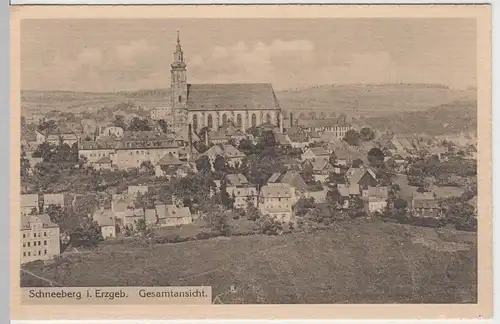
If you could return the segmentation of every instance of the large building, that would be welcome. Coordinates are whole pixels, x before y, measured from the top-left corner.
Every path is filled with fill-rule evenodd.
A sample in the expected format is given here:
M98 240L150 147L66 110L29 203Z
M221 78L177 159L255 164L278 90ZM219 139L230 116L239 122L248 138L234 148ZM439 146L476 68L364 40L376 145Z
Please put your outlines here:
M178 34L176 49L174 53L174 60L171 66L171 103L164 115L168 117L167 122L174 129L180 129L191 123L195 132L205 127L215 131L220 126L230 121L240 129L245 130L253 126L259 126L265 124L271 124L283 129L283 120L282 111L271 84L263 83L200 84L189 84L187 80L187 68Z
M44 214L38 214L36 215L22 215L21 234L21 263L31 262L37 260L46 260L60 254L60 231L59 226L51 221L48 215Z

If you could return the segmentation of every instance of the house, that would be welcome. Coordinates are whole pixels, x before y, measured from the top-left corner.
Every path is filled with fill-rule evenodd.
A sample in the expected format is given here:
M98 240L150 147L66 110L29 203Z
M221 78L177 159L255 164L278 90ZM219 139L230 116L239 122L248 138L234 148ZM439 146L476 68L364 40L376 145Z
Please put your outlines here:
M433 192L426 192L422 193L416 192L412 195L411 208L415 216L424 217L434 217L441 211L438 200L434 196Z
M351 155L349 151L346 149L339 149L335 150L331 153L334 153L336 158L336 166L340 166L344 167L349 165L351 161L350 155Z
M200 155L198 151L191 145L192 146L183 147L179 148L178 159L183 162L189 162L196 161Z
M378 147L383 150L389 150L392 154L399 153L401 154L406 153L415 153L416 149L411 140L407 138L403 137L390 133L381 135L377 143Z
M357 186L362 196L366 196L367 192L365 191L370 187L377 187L378 183L376 175L371 169L367 168L350 168L346 173L347 179L350 186Z
M20 231L21 237L21 263L31 262L37 260L46 260L60 254L60 229L58 225L52 222L47 214L25 215L21 215L21 227Z
M388 159L385 161L388 166L392 167L395 172L397 172L402 173L406 171L406 161L402 156L402 155L398 153L386 158Z
M99 136L106 136L123 137L124 133L124 132L123 128L116 126L111 125L109 126L101 126L99 130Z
M314 131L322 133L326 132L330 133L337 138L340 139L344 138L346 133L353 128L351 125L347 124L345 117L340 117L338 118L332 118L310 119L298 119L297 122L302 128L310 132Z
M96 171L101 170L110 170L113 168L113 164L111 159L109 156L105 156L90 164L92 165L92 166Z
M147 194L149 189L149 187L148 186L140 185L136 185L134 186L128 186L128 187L127 191L129 196L136 197Z
M174 155L170 153L167 153L161 158L155 166L155 173L156 177L162 177L174 174L180 166L184 164L184 162L183 162Z
M73 132L67 131L61 131L63 130L52 133L47 133L45 138L46 142L57 146L62 143L65 144L69 145L70 147L74 144L78 142L78 137Z
M155 208L158 221L158 225L162 227L167 227L183 225L191 224L193 222L193 218L190 211L188 207L179 207L173 204L166 205L162 204L157 204L159 205L155 205Z
M233 202L233 208L246 210L249 203L254 205L256 208L258 195L257 191L256 186L250 184L246 178L243 174L229 174L225 176L224 180L226 184L226 191L234 201Z
M329 160L328 159L330 155L328 151L325 148L321 147L312 147L314 148L309 148L305 150L306 151L302 154L302 158L305 162L306 160L325 159Z
M212 164L212 166L218 154L219 155L223 156L231 167L234 167L242 162L243 158L247 156L242 152L237 149L232 145L228 144L218 144L220 145L215 145L208 149L203 155L207 156Z
M183 146L188 146L195 142L199 142L201 140L198 136L194 131L190 130L189 125L179 128L175 133L175 140Z
M431 156L436 156L440 162L448 160L447 155L448 151L445 147L439 146L434 146L427 149L427 150Z
M20 198L20 204L21 214L27 214L25 215L32 213L34 210L37 214L40 210L39 198L38 194L22 194Z
M387 205L388 193L388 187L368 187L366 195L364 198L365 203L365 207L368 211L372 213L377 212L382 212Z
M323 158L319 158L319 159L308 160L304 163L303 168L311 168L314 176L316 182L317 181L324 182L328 177L330 173L332 173L336 172L336 169L330 163L328 159Z
M302 193L307 191L308 190L308 186L303 179L300 174L296 171L289 170L284 174L283 174L279 180L281 183L290 185L296 189L296 191L302 192Z
M295 193L295 189L291 186L287 184L281 184L279 185L266 185L261 188L259 199L259 208L262 214L270 216L281 222L286 223L292 221L292 209L293 205L296 200Z
M92 218L100 226L101 234L104 239L112 238L116 238L116 227L115 216L112 210L107 208L101 207L93 213Z
M284 148L287 148L292 147L292 143L288 135L286 134L281 134L277 133L276 135L275 133L275 140L278 144L280 146Z
M64 200L64 196L61 192L57 194L43 194L43 203L42 210L45 211L48 206L53 205L59 206L64 209L65 204Z
M297 148L304 149L313 142L310 140L306 134L300 133L293 133L287 132L287 135L290 141L293 148Z
M145 210L145 217L146 225L151 226L157 225L158 221L155 208L149 208Z
M355 197L360 195L359 186L357 185L341 184L337 184L337 188L341 196L341 204L342 208L348 208L349 206L349 200L351 197Z

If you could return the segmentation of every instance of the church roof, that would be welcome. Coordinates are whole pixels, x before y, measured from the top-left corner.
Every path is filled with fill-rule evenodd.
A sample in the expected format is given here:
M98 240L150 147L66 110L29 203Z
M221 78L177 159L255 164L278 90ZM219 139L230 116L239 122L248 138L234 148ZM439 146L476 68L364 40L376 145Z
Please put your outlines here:
M187 109L190 110L256 110L279 109L279 105L271 84L263 83L235 83L231 84L188 84L188 90Z

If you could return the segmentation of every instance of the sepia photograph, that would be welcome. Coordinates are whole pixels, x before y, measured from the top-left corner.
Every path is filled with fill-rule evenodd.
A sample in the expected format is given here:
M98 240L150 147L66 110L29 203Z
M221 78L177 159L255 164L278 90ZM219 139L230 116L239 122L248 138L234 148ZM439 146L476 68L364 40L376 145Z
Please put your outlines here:
M479 138L478 19L471 17L283 17L162 17L147 18L66 17L19 19L19 140L15 158L19 163L19 203L12 219L17 223L19 288L28 290L30 298L81 298L69 289L101 287L90 294L110 301L127 295L125 287L140 287L138 298L161 298L168 295L148 288L169 287L210 287L210 294L190 288L182 297L206 296L209 304L478 304L478 230L481 221L491 222L489 192L481 192L486 214L480 215L478 182L491 181L488 159L479 172L478 156L492 149L478 146L482 140L489 146L491 138ZM489 101L486 97L482 122L489 127Z

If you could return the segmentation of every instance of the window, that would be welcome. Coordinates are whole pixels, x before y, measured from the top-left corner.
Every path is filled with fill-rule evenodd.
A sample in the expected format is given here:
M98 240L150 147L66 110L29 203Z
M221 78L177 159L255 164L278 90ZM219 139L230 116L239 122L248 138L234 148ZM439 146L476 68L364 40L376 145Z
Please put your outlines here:
M30 247L30 242L27 242L27 246Z
M241 114L237 114L237 126L240 127L242 126L242 119Z
M268 112L266 115L266 123L268 124L272 124L271 117L271 116Z
M44 231L44 237L48 236L47 235L46 231L45 233Z
M31 252L28 252L28 256L31 256Z
M44 245L47 245L47 241L45 239L44 241Z
M47 250L44 250L44 255L48 254L47 253Z
M252 127L256 127L257 122L256 119L256 115L257 114L253 113L251 119L251 121Z
M227 123L227 115L224 113L222 117L222 121L224 125L225 124Z
M179 103L182 102L182 96L178 96L178 101Z
M213 119L211 114L209 114L207 118L207 125L209 129L213 128Z
M41 255L41 251L38 251L38 255Z
M26 247L26 243L24 241L23 243L23 247Z
M26 234L23 233L23 238L26 238Z
M26 252L23 252L23 257L26 257Z

